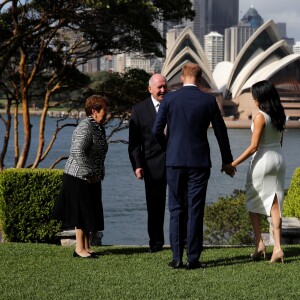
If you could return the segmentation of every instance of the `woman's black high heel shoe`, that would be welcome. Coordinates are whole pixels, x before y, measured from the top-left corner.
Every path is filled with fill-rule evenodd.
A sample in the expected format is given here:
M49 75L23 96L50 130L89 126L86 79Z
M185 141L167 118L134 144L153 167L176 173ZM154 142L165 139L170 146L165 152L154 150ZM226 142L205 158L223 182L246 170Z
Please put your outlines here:
M255 251L252 255L251 253L251 258L254 260L259 260L263 255L264 260L265 259L266 253L266 246L263 244L260 248L259 246L257 250L255 250Z
M73 256L73 257L84 258L88 258L86 259L90 258L88 259L93 258L97 258L97 256L96 255L92 255L92 254L88 256L84 257L85 256L80 256L74 249Z

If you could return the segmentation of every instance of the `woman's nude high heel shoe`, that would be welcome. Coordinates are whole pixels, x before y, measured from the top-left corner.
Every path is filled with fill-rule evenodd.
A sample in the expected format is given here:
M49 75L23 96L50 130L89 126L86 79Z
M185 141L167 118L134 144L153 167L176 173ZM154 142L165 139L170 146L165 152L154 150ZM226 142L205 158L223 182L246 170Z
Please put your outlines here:
M266 247L263 243L261 247L260 245L255 251L252 255L251 253L251 258L254 260L258 260L262 257L260 256L263 256L265 260L266 251Z
M274 251L271 258L270 263L280 262L280 260L283 264L284 260L284 252L281 250L276 250L278 251Z

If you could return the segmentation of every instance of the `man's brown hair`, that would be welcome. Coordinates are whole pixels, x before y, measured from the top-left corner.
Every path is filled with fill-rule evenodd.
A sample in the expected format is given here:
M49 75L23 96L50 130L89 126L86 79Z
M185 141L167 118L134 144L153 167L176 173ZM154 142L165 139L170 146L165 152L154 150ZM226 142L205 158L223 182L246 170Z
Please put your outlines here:
M196 78L196 82L199 82L201 79L202 74L202 70L198 64L190 63L186 63L182 68L182 76L185 77L192 77Z

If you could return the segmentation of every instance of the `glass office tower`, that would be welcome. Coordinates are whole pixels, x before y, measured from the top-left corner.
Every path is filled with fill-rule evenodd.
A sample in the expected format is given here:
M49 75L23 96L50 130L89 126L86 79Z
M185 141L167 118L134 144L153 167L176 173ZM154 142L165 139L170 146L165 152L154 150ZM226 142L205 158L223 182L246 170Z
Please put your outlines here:
M210 32L215 31L223 35L226 28L237 25L239 16L239 0L191 0L195 11L196 15L191 25L193 31L198 38L202 46L204 45L204 36Z

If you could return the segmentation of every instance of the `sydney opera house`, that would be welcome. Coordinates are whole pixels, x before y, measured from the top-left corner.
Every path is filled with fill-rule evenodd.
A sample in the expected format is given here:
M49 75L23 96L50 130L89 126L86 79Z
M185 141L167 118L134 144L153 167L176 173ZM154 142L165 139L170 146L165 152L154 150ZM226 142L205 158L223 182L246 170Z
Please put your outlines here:
M186 27L177 38L168 53L161 72L167 77L169 84L172 89L176 89L181 86L180 75L182 66L187 62L191 62L199 64L203 71L203 79L201 83L201 88L210 93L215 94L224 117L229 117L241 120L250 120L256 112L256 108L252 99L250 90L252 85L256 82L267 79L274 83L280 94L287 118L291 120L300 120L300 54L293 54L285 41L281 38L273 21L269 20L257 29L240 51L234 63L227 61L220 62L213 71L210 69L207 57L198 40L190 28Z

